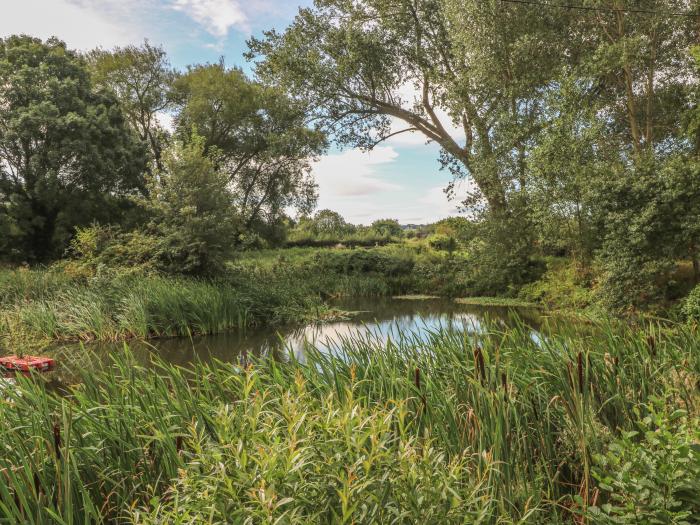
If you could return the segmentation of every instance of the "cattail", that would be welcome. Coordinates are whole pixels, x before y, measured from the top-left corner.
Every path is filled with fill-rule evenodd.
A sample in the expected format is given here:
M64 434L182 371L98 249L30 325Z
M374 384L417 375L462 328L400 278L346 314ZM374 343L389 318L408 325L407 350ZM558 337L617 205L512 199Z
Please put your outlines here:
M59 461L61 458L61 439L60 428L58 424L53 425L54 450L57 458Z
M43 493L43 492L40 480L37 473L35 472L33 476L34 486L37 497L40 497Z
M583 356L582 352L579 352L577 361L578 373L578 381L580 393L583 394L584 392L584 377L583 360Z
M505 372L504 371L501 375L501 381L502 387L504 391L504 400L507 401L508 399L508 390L507 377Z
M182 435L177 435L176 438L175 447L176 445L176 451L178 454L182 451L183 447L183 439Z
M651 355L654 357L656 356L656 341L654 336L650 334L650 335L647 336L647 344L650 350Z
M421 383L420 370L419 368L415 368L414 377L414 381L416 388L420 390L421 388Z
M483 384L486 378L485 365L482 351L480 347L476 346L474 350L474 354L475 362L478 368L478 372L479 372L482 384Z

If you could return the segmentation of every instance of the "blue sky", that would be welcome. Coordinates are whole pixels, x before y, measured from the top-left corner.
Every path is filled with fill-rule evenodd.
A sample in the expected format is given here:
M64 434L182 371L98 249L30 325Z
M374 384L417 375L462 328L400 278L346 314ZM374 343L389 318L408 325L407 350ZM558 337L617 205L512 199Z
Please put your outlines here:
M64 40L72 47L85 50L97 47L110 48L131 43L139 44L145 39L164 46L174 67L185 68L188 64L217 61L223 56L226 63L249 69L243 58L246 39L272 27L282 30L292 20L300 6L310 5L310 0L0 0L0 37L15 33L26 33L45 38L54 35ZM402 134L379 146L371 153L333 149L315 165L314 171L319 187L319 208L332 208L354 223L367 223L379 218L397 218L403 223L425 223L456 214L456 203L448 201L442 190L450 180L449 174L439 170L437 145L425 145L422 136Z

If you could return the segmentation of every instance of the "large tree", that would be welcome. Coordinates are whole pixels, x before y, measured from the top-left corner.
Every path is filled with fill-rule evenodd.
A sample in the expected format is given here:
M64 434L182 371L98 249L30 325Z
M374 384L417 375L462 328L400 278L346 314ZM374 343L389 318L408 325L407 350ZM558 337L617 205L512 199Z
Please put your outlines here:
M689 161L694 146L692 136L685 131L683 121L689 109L697 106L697 97L693 89L699 80L690 60L689 46L697 39L696 22L690 14L690 3L684 0L642 0L629 9L614 0L596 0L585 4L590 10L582 12L569 24L570 54L558 77L557 88L549 93L542 128L531 159L531 178L536 196L535 205L545 226L558 224L561 231L570 231L571 245L589 261L596 255L601 269L599 289L605 301L612 306L642 305L660 297L677 259L698 259L697 214L698 185ZM555 230L547 228L541 237L552 239Z
M0 41L0 210L12 224L13 246L18 256L32 260L43 260L60 255L76 225L113 218L119 204L119 196L131 192L140 186L144 160L143 150L126 123L118 103L113 95L94 90L85 63L59 40L51 39L45 42L26 36L12 36Z
M175 77L175 72L171 67L165 52L161 47L153 46L146 41L142 46L134 46L118 47L110 51L96 50L87 55L95 84L111 89L117 96L130 124L150 151L151 157L158 169L162 168L161 158L167 133L159 121L168 109L170 103L169 94L172 83Z
M291 100L277 89L263 86L248 79L240 69L228 69L221 63L194 67L175 81L173 97L177 106L176 125L179 136L185 141L193 130L204 138L206 150L218 159L218 168L226 173L235 198L235 204L243 230L252 228L257 224L270 224L282 219L287 208L295 207L303 214L312 210L316 200L316 187L311 176L311 162L326 148L325 136L317 130L307 126L305 120L305 107Z
M250 58L259 58L257 72L261 78L282 86L313 109L312 117L334 133L341 143L368 148L401 131L417 131L442 147L442 162L458 176L471 176L479 191L470 204L486 201L490 210L500 217L508 212L510 192L523 190L526 148L534 132L541 90L548 85L563 41L555 36L562 24L560 15L493 0L317 0L314 8L302 9L292 25L282 34L272 31L250 42ZM396 129L396 122L404 124L402 129Z

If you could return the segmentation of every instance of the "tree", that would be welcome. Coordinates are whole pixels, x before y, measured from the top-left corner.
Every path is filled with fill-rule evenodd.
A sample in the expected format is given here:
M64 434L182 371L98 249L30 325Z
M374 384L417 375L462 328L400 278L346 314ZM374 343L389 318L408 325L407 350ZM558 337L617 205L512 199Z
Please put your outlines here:
M165 51L160 47L153 46L146 41L141 47L135 46L118 47L111 51L96 50L88 54L93 80L97 86L108 88L116 94L131 126L150 150L151 157L158 169L162 169L161 160L162 152L167 133L158 122L158 115L167 110L170 104L169 93L175 74L169 63Z
M429 228L436 234L451 237L463 244L465 244L472 240L477 235L477 224L464 217L449 217L438 221Z
M524 187L519 179L523 174L526 142L536 130L532 125L539 110L540 89L550 80L561 39L551 37L561 26L559 18L545 12L488 0L363 0L356 2L330 0L315 2L315 8L302 9L293 24L282 34L272 31L250 42L250 58L263 58L256 67L259 77L281 86L311 107L312 118L332 132L341 144L369 148L399 132L416 131L442 146L441 162L457 176L471 176L490 209L497 217L509 211L508 191ZM406 128L395 132L394 122L401 122ZM482 202L477 195L470 204Z
M692 89L698 80L687 51L693 39L692 18L667 14L687 11L687 2L647 0L638 3L633 10L625 10L619 2L602 0L591 3L594 10L571 23L569 31L572 52L559 75L556 89L550 91L540 134L530 160L534 205L545 239L557 230L570 238L570 244L586 263L596 256L601 271L599 291L603 301L614 308L641 307L664 297L664 289L678 258L697 259L696 203L699 195L691 163L692 139L681 124L687 108L697 106Z
M148 198L142 203L153 217L146 231L155 237L157 267L166 272L193 275L211 275L219 272L234 248L237 228L233 206L233 198L228 188L227 175L216 169L216 163L205 154L204 139L194 134L186 144L178 143L164 153L164 170L151 176L148 183Z
M61 255L76 226L96 220L110 221L116 218L124 201L120 197L132 193L142 185L141 175L144 168L144 153L136 138L126 124L117 100L110 94L94 90L84 62L60 41L52 39L45 42L26 36L12 36L0 42L0 208L13 225L13 244L23 258L42 261Z
M316 234L321 234L342 235L348 229L348 225L342 216L337 212L328 209L324 209L315 213L313 220L313 228Z
M394 219L380 219L376 220L371 224L370 229L376 232L380 235L388 237L398 237L402 235L403 231L398 221Z
M304 107L292 101L278 90L264 87L250 80L238 69L226 69L223 63L193 67L175 82L174 95L177 105L176 123L179 136L186 139L193 129L203 137L206 151L216 149L218 157L218 169L226 173L235 198L235 206L243 231L253 228L259 223L261 232L270 228L262 226L278 223L288 208L295 208L302 214L309 213L316 203L316 186L310 174L312 161L325 149L326 142L323 134L305 125Z

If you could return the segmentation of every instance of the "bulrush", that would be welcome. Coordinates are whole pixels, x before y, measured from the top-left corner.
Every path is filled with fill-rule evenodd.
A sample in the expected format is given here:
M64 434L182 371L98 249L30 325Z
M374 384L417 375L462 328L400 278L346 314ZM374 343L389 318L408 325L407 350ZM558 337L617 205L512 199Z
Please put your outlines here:
M656 356L656 340L653 334L649 334L647 337L647 345L650 351L651 356L654 357Z
M583 360L583 356L582 352L579 352L577 358L578 380L579 390L582 395L584 392L584 373Z
M480 346L475 346L474 351L474 355L475 363L477 370L482 385L485 384L486 379L486 375L484 359L482 350Z
M308 345L303 360L253 356L247 373L224 361L197 362L183 369L154 356L152 366L142 366L126 347L108 364L94 358L95 367L80 369L75 385L60 395L32 377L18 377L12 403L0 403L0 522L39 525L46 523L237 523L250 522L331 523L342 515L345 523L387 524L401 514L410 523L462 523L465 516L483 516L483 523L570 523L573 507L582 513L596 502L591 475L614 476L616 471L591 459L611 452L607 439L587 439L593 431L608 436L638 429L638 410L652 398L667 399L672 396L697 418L697 392L673 381L700 381L700 342L683 326L656 334L656 359L638 359L645 338L629 326L601 324L594 329L571 326L533 342L529 329L485 325L477 346L461 332L441 328L419 345L411 333L388 341L360 334L344 337L331 352ZM618 368L615 357L620 356L617 377L604 373L593 383L593 364ZM476 378L496 389L493 396L474 385ZM486 355L491 356L492 376L487 376ZM683 362L684 375L673 374ZM261 494L260 479L269 483Z
M61 460L61 448L62 442L61 437L60 426L56 423L53 428L54 452L56 456L57 460Z

